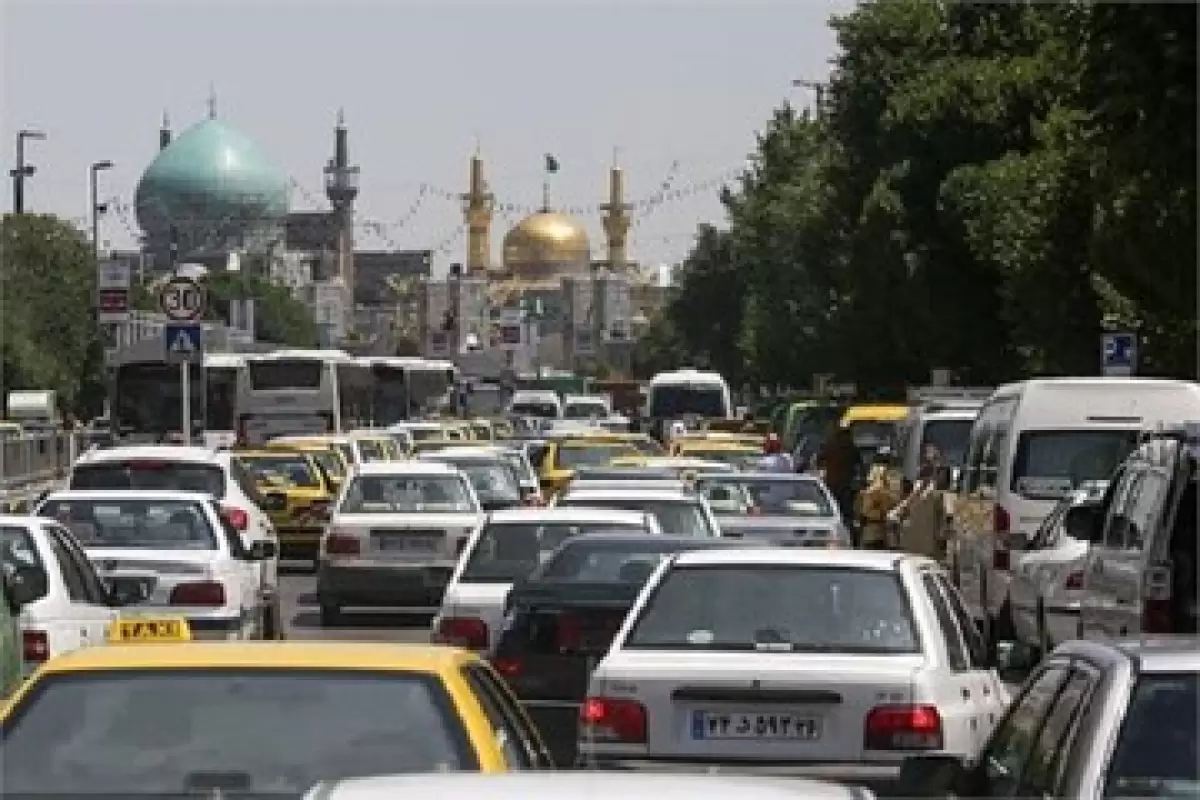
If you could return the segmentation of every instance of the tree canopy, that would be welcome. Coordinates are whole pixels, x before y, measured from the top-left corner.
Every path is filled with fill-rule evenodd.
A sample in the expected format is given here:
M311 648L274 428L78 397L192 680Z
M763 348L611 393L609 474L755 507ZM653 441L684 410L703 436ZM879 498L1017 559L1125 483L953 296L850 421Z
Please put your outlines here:
M1195 4L1055 3L978 3L889 0L864 4L831 22L840 44L823 107L815 113L783 107L766 122L747 171L723 197L729 228L702 227L680 273L680 288L642 352L668 351L681 360L704 357L729 377L765 385L800 385L819 372L878 388L926 381L932 368L950 368L966 381L988 383L1034 375L1098 373L1102 330L1132 329L1142 336L1142 374L1196 376L1196 8Z

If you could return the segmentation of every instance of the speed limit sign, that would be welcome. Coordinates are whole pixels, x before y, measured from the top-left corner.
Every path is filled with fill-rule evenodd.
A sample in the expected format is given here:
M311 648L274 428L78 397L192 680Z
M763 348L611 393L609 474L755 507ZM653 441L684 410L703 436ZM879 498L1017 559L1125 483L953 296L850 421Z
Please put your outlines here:
M161 288L159 294L159 305L164 314L171 320L177 322L191 322L200 318L205 311L206 299L203 287L192 279L181 277L173 277Z

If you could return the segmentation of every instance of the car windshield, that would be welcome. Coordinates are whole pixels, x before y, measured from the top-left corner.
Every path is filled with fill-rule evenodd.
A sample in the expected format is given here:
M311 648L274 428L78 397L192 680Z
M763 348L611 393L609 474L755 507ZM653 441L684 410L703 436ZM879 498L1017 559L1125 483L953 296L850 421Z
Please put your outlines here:
M221 500L225 495L226 482L224 470L219 465L193 462L160 460L148 455L146 459L132 459L125 461L108 461L74 466L68 488L83 490L123 490L134 489L202 492Z
M45 569L33 538L25 527L21 526L0 525L0 567L4 572L4 579L11 579L17 570L25 569L44 573ZM36 600L45 595L49 583L41 581L42 593Z
M921 452L930 447L936 448L943 464L949 466L962 466L965 462L965 455L969 442L973 421L969 419L943 420L934 420L927 421L922 432Z
M455 475L409 475L359 475L352 480L338 509L339 514L444 513L465 513L479 511L463 477Z
M873 420L859 420L851 422L848 426L856 446L863 448L877 448L880 444L890 442L894 437L897 426L897 422Z
M259 483L264 483L272 478L285 480L296 488L321 488L320 478L309 459L302 455L286 455L240 456L238 459Z
M1200 767L1197 760L1200 744L1198 737L1198 708L1200 704L1200 673L1142 673L1133 693L1109 768L1104 797L1109 798L1143 797L1200 798Z
M513 403L510 409L512 415L534 417L544 419L554 419L558 418L559 410L557 405L549 402L544 403L532 402Z
M663 557L680 549L679 542L649 536L642 540L627 538L609 541L597 539L569 542L562 547L534 574L533 578L563 582L618 583L644 583Z
M71 531L85 548L142 548L158 550L215 550L218 546L217 536L204 509L199 503L181 500L107 499L56 499L51 497L38 509L38 515L56 520Z
M521 499L519 485L513 472L506 464L477 461L464 461L456 464L467 476L481 500L490 502L503 501L519 504Z
M635 457L640 454L629 445L614 443L590 443L582 444L563 445L558 448L557 455L557 468L568 470L583 466L600 466L608 464L612 459L624 457Z
M598 531L643 531L643 527L601 522L532 524L528 523L490 523L486 525L469 556L459 580L466 583L501 582L512 582L528 576L543 563L544 559L564 542L580 534Z
M1139 432L1131 430L1050 430L1028 431L1021 434L1017 445L1011 478L1011 490L1031 499L1056 499L1085 482L1108 480L1115 470L1136 445Z
M729 412L726 402L724 387L715 386L681 386L661 385L650 388L649 411L650 418L662 419L674 417L693 416L716 418L725 417Z
M564 406L564 418L569 419L589 419L595 417L603 418L609 416L609 411L607 407L603 402L595 401L572 401Z
M796 517L823 517L834 516L835 512L827 494L817 481L808 479L786 480L752 479L741 478L728 480L718 479L700 483L700 488L714 508L730 513Z
M672 500L662 499L624 498L595 498L575 496L568 494L556 504L562 507L579 507L641 511L653 514L663 532L671 535L704 537L718 535L709 526L706 518L697 502L687 499Z
M437 678L403 673L309 669L211 669L95 672L45 676L10 714L3 726L5 793L124 797L207 794L216 787L237 786L237 793L301 795L319 781L375 774L472 770L479 766L448 695Z
M897 574L891 572L834 567L774 565L716 565L676 567L669 572L652 594L624 646L645 649L758 650L774 652L869 653L918 653L914 622Z

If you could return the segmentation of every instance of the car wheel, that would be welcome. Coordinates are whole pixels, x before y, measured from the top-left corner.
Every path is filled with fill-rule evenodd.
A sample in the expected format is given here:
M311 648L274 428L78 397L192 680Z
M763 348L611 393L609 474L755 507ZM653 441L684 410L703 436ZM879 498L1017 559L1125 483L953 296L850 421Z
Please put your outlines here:
M342 617L341 610L338 604L323 598L319 600L319 608L320 622L323 627L334 627L340 624Z

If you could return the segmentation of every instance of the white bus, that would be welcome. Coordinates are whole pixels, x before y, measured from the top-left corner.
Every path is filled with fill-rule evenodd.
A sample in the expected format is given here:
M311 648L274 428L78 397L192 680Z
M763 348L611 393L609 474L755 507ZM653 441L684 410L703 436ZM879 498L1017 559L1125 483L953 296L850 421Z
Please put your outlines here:
M239 382L246 368L246 355L230 353L205 353L204 358L204 445L211 447L229 447L237 442L237 406Z
M409 378L408 374L409 364L413 359L394 357L364 357L356 360L368 370L370 378L370 390L364 423L371 427L385 427L409 419L410 413Z
M246 356L246 368L239 383L237 406L239 440L245 445L259 445L277 436L337 433L359 426L369 410L370 379L367 367L341 350L280 350L271 353Z
M650 433L664 442L668 435L664 427L675 421L688 421L694 419L728 419L733 417L732 397L728 384L720 374L713 372L703 372L691 369L658 373L651 379L647 392L644 416L651 426Z

